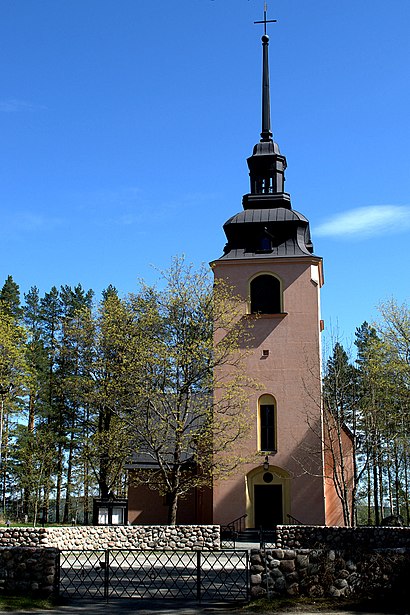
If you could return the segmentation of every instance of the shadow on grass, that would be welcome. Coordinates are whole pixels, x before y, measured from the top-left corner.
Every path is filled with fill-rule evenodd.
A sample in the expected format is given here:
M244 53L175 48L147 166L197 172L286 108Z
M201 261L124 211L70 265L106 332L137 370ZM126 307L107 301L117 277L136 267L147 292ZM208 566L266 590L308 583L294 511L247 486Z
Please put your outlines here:
M243 613L261 613L265 614L274 613L320 613L321 611L332 612L340 612L375 613L380 613L404 615L410 612L409 604L406 600L405 604L399 597L397 600L391 598L381 599L368 598L364 599L328 599L324 598L314 599L302 597L298 598L274 598L270 599L264 598L252 601L242 609Z

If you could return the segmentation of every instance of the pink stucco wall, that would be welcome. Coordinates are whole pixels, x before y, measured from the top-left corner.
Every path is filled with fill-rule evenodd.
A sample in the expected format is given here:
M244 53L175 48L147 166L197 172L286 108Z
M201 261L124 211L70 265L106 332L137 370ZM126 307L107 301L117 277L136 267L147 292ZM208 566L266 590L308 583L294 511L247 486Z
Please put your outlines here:
M321 258L313 257L247 260L218 260L213 263L215 277L225 279L243 299L243 314L248 314L249 280L258 273L273 273L282 281L283 301L282 314L262 316L253 319L251 352L246 359L246 369L261 385L258 391L250 390L248 407L251 430L246 439L240 443L241 453L255 454L258 448L257 425L258 398L264 393L275 397L277 413L277 452L269 456L270 469L274 476L274 482L283 485L283 517L286 524L288 513L305 524L325 524L325 512L321 410L320 345L320 307L319 294L322 281ZM253 527L253 485L262 483L262 465L265 455L260 453L259 458L241 466L228 480L220 480L214 487L214 522L225 524L247 512L247 526ZM263 356L263 350L270 352L268 356Z

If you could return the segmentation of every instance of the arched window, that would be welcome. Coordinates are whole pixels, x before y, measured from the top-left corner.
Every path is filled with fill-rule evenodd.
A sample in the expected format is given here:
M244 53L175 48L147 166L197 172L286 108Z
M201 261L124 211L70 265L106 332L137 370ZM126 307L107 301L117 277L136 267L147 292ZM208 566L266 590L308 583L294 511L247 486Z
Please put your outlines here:
M272 395L261 395L258 402L259 424L259 450L265 452L271 452L276 451L276 412L275 401Z
M251 313L268 314L276 314L281 312L281 285L279 279L270 274L261 274L251 280L250 285L250 309Z

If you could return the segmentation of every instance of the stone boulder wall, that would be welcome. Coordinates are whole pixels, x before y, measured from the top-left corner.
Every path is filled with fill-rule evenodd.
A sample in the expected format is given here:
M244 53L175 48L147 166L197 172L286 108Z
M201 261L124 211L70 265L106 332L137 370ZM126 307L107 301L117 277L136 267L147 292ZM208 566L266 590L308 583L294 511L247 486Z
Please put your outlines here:
M19 547L5 548L0 549L0 589L2 593L21 595L49 596L57 593L57 586L59 553L57 549L49 548Z
M252 550L250 560L251 597L256 598L264 596L274 597L285 596L291 597L306 596L311 598L332 597L388 597L392 594L396 599L400 596L405 603L410 600L409 584L410 572L410 550L406 549L364 551L358 548L337 551L326 549L311 550L307 549L291 550L274 549L270 550Z
M83 526L39 528L0 528L0 547L52 547L63 550L84 549L146 549L211 550L218 550L220 546L220 527L216 525L196 525L182 526Z
M53 546L48 544L46 530L41 528L15 528L12 527L8 528L0 528L0 548L9 547L40 547Z
M307 548L322 548L335 549L351 547L359 547L364 549L385 548L410 548L410 527L370 527L360 526L355 528L295 525L280 525L272 532L273 536L269 538L269 545L284 549Z

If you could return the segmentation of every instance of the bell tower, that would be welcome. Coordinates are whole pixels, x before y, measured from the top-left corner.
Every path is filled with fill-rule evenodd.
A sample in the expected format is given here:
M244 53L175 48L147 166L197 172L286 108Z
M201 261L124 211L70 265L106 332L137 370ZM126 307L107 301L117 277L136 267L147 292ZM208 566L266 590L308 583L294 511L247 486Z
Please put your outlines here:
M323 283L322 259L314 254L307 217L292 208L290 195L284 190L287 162L273 138L270 119L269 38L266 32L267 19L265 5L264 20L264 33L262 37L262 136L247 161L250 179L250 192L242 197L243 210L228 219L224 226L227 241L222 256L212 263L215 278L225 279L242 299L243 317L252 321L252 343L246 366L247 372L261 384L260 391L249 390L248 409L251 430L239 453L255 460L243 464L231 478L216 482L213 491L214 523L228 524L242 515L248 528L272 527L278 524L297 522L321 525L325 523L325 485L321 395L320 290Z

